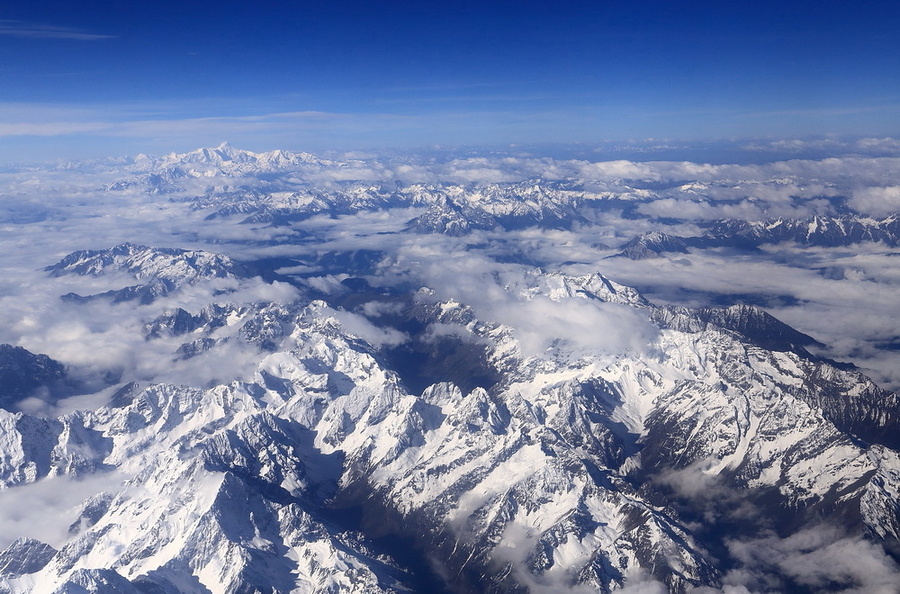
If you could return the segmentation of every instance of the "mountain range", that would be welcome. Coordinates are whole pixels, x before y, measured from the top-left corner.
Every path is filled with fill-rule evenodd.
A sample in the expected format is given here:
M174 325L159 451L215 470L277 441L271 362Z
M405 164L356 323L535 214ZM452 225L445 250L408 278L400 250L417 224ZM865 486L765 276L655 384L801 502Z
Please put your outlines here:
M42 287L76 288L53 296L69 317L96 322L98 314L155 366L122 367L79 407L46 395L68 376L87 373L77 365L12 345L0 345L0 509L40 515L50 492L60 499L32 534L1 518L0 591L14 593L494 592L892 592L900 589L900 400L853 366L820 355L827 345L756 306L696 307L662 303L599 271L578 274L522 260L515 249L481 233L564 234L636 211L622 208L629 199L572 181L534 180L507 182L320 180L289 189L282 175L361 166L284 151L253 153L225 145L184 154L77 166L122 170L127 180L97 189L101 194L134 192L195 214L222 233L215 243L172 233L166 246L134 241L73 251L33 272ZM695 238L652 231L622 245L623 262L701 249L746 248L787 241L814 246L890 241L894 220L850 215L805 221L712 222ZM355 215L373 230L339 241L322 230ZM436 273L425 264L434 238L465 242L465 252L440 254ZM204 381L162 381L171 371L191 370ZM380 230L383 212L399 213L392 231ZM389 243L409 240L409 251L391 251ZM19 405L25 399L45 401L44 409ZM597 248L605 258L618 249Z

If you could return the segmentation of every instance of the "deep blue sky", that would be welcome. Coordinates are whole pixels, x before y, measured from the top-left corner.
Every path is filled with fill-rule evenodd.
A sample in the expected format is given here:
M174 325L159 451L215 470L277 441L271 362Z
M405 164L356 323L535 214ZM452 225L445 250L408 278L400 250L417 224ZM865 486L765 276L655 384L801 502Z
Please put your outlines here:
M492 144L558 142L591 143L653 137L684 140L741 137L791 137L828 134L883 136L900 134L900 5L896 1L820 2L640 2L636 1L476 2L467 0L439 3L382 0L378 2L171 2L10 0L0 7L0 160L183 150L228 140L243 148L312 150L443 144Z

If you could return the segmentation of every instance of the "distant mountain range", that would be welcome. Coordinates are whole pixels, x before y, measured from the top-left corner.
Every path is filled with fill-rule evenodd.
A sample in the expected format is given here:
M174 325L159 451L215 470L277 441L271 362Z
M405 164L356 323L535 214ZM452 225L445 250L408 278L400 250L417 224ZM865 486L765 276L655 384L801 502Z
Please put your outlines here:
M738 220L721 220L710 223L706 232L702 236L688 237L679 237L655 231L636 237L622 246L622 250L618 255L634 259L653 258L665 253L686 253L690 247L699 249L723 247L750 249L787 242L814 247L845 247L861 243L876 242L888 247L897 247L900 243L900 218L893 216L880 219L847 215L838 217L816 216L801 220L787 219L777 219L758 222Z

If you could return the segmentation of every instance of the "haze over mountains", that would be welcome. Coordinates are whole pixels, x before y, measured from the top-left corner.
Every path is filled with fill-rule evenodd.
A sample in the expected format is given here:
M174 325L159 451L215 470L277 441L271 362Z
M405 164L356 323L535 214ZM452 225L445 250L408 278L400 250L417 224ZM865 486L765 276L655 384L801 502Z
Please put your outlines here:
M791 160L749 165L556 159L530 154L323 157L280 150L256 153L225 145L184 153L11 169L0 174L4 270L0 295L0 373L5 374L0 426L0 589L12 592L583 592L891 592L900 588L900 432L896 256L900 225L899 157L852 152L817 160ZM867 139L890 153L893 139Z

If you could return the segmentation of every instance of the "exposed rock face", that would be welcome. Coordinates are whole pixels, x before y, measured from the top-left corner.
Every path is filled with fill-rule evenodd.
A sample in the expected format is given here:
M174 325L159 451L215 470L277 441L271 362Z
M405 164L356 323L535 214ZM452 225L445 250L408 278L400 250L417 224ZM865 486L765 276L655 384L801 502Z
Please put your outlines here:
M686 253L688 250L688 243L682 238L657 231L653 231L637 237L622 245L622 251L617 255L622 256L635 260L658 257L664 253Z
M0 555L0 575L23 575L35 573L44 568L57 551L45 543L29 538L19 538L7 547Z
M66 376L65 368L62 364L43 354L34 354L23 348L7 344L0 344L0 407L9 410L19 401L35 392L39 388L59 384ZM43 397L49 398L49 394Z

